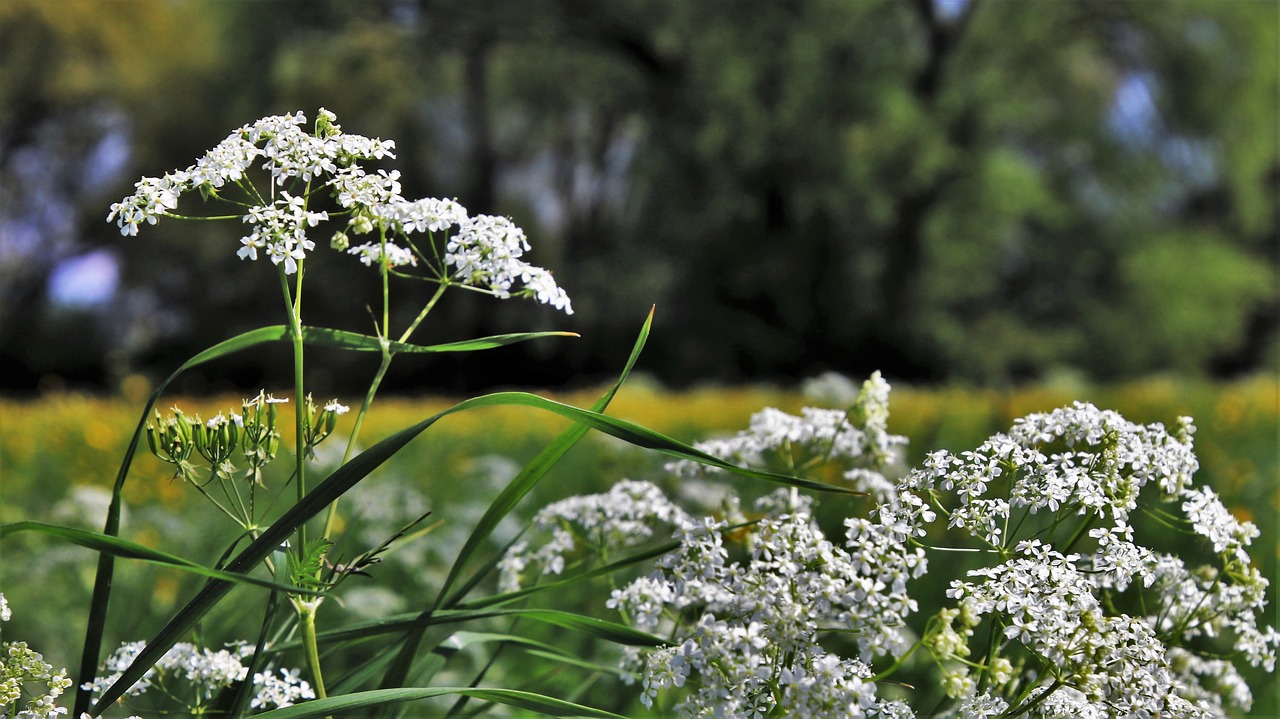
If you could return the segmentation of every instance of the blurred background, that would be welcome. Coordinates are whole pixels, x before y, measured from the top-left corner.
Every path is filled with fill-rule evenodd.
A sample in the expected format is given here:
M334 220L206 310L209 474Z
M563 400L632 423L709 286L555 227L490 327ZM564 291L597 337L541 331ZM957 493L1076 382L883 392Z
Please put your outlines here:
M13 396L63 388L113 392L130 377L161 378L192 354L237 332L283 321L273 267L236 260L240 224L165 222L126 239L104 217L139 177L187 166L232 130L263 115L329 108L348 132L395 139L406 197L456 197L474 213L507 214L528 231L534 263L551 269L573 299L576 315L458 292L447 297L418 341L425 343L527 329L572 329L583 339L536 343L449 360L399 360L385 386L403 391L452 392L502 385L584 385L617 372L651 304L658 314L642 368L668 386L794 379L833 369L858 377L875 369L912 382L968 382L999 386L1065 376L1112 382L1157 373L1225 378L1276 366L1280 304L1277 288L1278 89L1280 6L1268 0L1230 2L895 0L423 0L267 2L4 0L0 19L0 391ZM306 322L371 333L372 288L353 284L354 260L326 251L313 262ZM289 355L283 346L186 377L181 393L233 391L287 378ZM361 390L377 362L319 354L309 377L320 394Z

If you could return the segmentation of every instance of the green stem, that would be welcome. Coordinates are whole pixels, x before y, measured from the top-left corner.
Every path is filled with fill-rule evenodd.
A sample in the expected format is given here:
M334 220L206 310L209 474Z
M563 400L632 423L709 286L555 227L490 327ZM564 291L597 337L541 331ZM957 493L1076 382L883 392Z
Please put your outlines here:
M301 502L306 495L305 469L306 459L305 445L304 370L303 340L300 313L303 267L299 261L295 290L291 295L286 274L282 267L280 271L281 284L289 317L289 332L293 347L294 363L295 464L297 501ZM300 560L305 560L306 550L305 523L298 526L296 551Z
M295 604L298 608L304 654L308 669L317 698L322 699L327 697L320 665L315 620L315 607L309 602L295 600Z
M344 465L348 462L356 444L362 425L382 380L388 369L393 355L390 351L389 345L384 338L382 344L382 358L378 369L368 389L360 409L357 415L343 455L342 464ZM330 538L337 515L338 500L336 498L328 507L324 524L323 537Z
M1055 679L1054 683L1043 692L1031 700L1024 703L1018 707L1001 715L1010 719L1023 715L1042 703L1058 688L1064 686L1064 682L1060 679Z
M873 676L869 681L874 682L882 681L892 674L905 663L910 656L921 646L921 641L917 641L901 656L897 658L891 666L884 670Z
M382 358L378 369L367 391L361 407L357 415L343 455L342 463L346 464L354 450L363 424L375 396L394 356L386 339L389 335L384 312L384 325L380 335L382 339ZM399 343L405 343L437 303L447 288L447 285L440 285L427 303L399 339ZM328 508L324 525L324 538L330 538L336 518L338 500L335 500ZM384 284L384 309L387 303L387 288ZM384 283L387 277L384 272Z
M449 286L446 284L440 284L431 298L426 304L418 315L399 339L399 343L406 343L412 334L436 304Z

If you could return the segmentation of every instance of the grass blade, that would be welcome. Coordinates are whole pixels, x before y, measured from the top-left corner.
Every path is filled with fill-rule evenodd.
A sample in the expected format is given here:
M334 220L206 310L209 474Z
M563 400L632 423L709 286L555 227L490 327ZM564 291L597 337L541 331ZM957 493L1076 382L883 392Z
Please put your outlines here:
M186 572L236 583L245 583L291 593L317 595L322 592L310 590L238 573L223 571L205 566L198 563L120 538L80 529L31 521L23 521L0 525L0 540L18 532L30 531L51 536L100 552L115 556L168 566Z
M433 688L405 688L373 690L314 700L256 715L256 719L301 719L305 717L322 716L344 711L365 710L386 705L450 695L465 696L557 717L585 717L603 719L626 719L619 715L530 692L495 688L437 687Z
M496 497L466 541L437 595L435 604L420 615L424 621L438 606L449 606L445 599L471 558L504 517L508 515L557 462L587 434L588 426L576 422L563 432L540 452ZM405 636L396 660L384 676L381 687L386 688L404 685L425 629L425 620L422 627ZM593 411L602 412L612 400L633 369L646 343L651 330L655 308L651 308L617 381L591 406Z
M391 353L438 353L476 351L495 348L547 337L580 337L577 333L561 331L536 332L504 334L435 345L419 345L397 342L387 342ZM382 340L378 337L340 330L324 328L303 327L303 339L307 344L355 351L381 352Z
M317 642L326 644L365 640L378 635L398 633L408 629L447 625L497 617L523 618L587 634L599 639L627 646L664 646L666 639L635 629L627 625L559 610L531 608L487 609L439 610L425 618L419 613L403 613L357 623L317 633ZM299 647L297 641L273 647L272 652L282 652Z

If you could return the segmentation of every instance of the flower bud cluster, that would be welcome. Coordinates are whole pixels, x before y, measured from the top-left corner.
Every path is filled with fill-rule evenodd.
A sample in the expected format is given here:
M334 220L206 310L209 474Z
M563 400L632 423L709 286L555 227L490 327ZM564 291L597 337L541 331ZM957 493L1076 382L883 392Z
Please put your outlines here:
M322 406L317 407L309 393L305 401L305 413L303 419L303 433L307 452L314 456L314 448L329 437L336 428L338 417L349 412L349 407L332 400Z
M277 428L277 404L288 401L260 392L258 396L243 402L239 412L229 410L203 422L198 415L192 419L175 406L169 416L162 416L157 409L154 421L148 424L146 430L148 445L153 454L166 463L175 465L176 475L197 484L196 466L192 461L193 454L205 460L215 478L231 478L237 470L232 460L238 450L249 466L245 477L262 485L262 469L276 456L280 442L280 434Z

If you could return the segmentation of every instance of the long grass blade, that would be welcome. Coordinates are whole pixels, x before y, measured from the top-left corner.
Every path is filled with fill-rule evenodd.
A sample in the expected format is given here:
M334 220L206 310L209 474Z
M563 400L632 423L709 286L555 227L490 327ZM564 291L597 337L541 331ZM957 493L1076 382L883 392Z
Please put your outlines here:
M629 646L664 646L667 640L623 624L558 610L535 608L495 609L439 610L425 619L415 613L403 613L357 623L344 627L319 632L316 640L321 644L325 644L366 640L374 636L398 633L412 628L449 625L496 617L522 618L587 634L598 639ZM274 646L274 652L282 652L301 646L296 642Z
M603 719L626 719L620 715L525 691L493 688L447 687L429 688L405 688L372 690L315 700L255 715L256 719L301 719L305 717L322 716L345 711L366 710L391 704L452 695L464 696L557 717L585 717Z
M475 351L495 348L547 337L580 337L577 333L561 331L536 332L503 334L455 342L432 345L419 345L397 342L386 342L391 353L438 353ZM382 352L382 340L378 337L340 330L324 328L303 327L303 339L307 344L354 351Z
M404 685L424 632L426 618L440 606L450 606L443 602L473 556L500 523L563 456L585 436L589 428L586 424L576 423L565 430L539 453L495 498L467 539L455 560L433 604L422 613L423 626L405 636L396 660L384 676L381 687L389 688ZM618 378L592 406L592 411L603 412L629 376L641 354L651 331L655 308L651 307L625 364Z
M322 592L302 588L244 574L224 571L202 565L193 561L120 538L80 529L32 521L23 521L0 525L0 540L20 532L34 532L58 538L89 549L119 557L168 566L186 572L236 583L245 583L296 594L318 595Z

